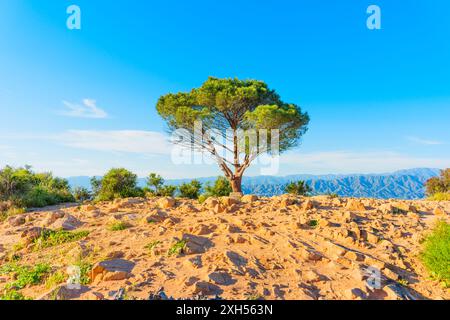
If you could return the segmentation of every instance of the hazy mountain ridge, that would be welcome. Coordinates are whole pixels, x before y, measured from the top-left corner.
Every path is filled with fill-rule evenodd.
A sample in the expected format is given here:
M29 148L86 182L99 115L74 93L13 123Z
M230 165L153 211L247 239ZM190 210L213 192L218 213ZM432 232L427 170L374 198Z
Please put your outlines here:
M314 194L336 193L341 196L350 197L365 197L385 199L420 199L425 197L425 190L424 183L432 177L439 175L440 170L431 168L420 168L397 171L391 173L377 174L321 175L311 175L303 174L280 177L272 176L243 177L243 191L247 194L254 194L264 196L271 196L283 194L285 185L291 181L304 180L312 187ZM71 186L81 186L90 188L90 177L70 177L68 179ZM168 184L180 185L181 183L190 181L192 179L174 179L172 180L166 180ZM209 177L197 179L203 183L214 181L217 177ZM141 186L145 185L145 178L139 178L139 183Z

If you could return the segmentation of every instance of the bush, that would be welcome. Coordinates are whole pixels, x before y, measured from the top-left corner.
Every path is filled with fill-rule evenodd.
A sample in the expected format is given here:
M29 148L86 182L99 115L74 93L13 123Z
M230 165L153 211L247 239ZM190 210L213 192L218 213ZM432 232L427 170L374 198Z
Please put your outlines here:
M448 192L446 193L437 193L428 198L430 199L428 200L435 201L450 201L450 193Z
M56 231L52 230L46 230L42 232L39 238L34 240L34 249L37 250L46 248L60 245L66 243L77 241L88 236L90 231L71 231L73 232L61 230Z
M7 166L0 170L0 201L6 201L11 203L15 207L23 207L27 208L34 207L45 207L45 206L74 201L72 194L71 195L69 184L67 180L55 177L50 173L34 173L29 166L17 169Z
M189 183L184 183L179 187L180 195L181 197L185 198L194 199L198 199L199 197L200 191L202 187L201 183L197 180L193 180Z
M426 183L426 191L428 196L432 197L436 194L444 193L450 193L450 169L444 169L446 170L442 170L440 176L429 179Z
M93 181L92 189L95 190L96 196L96 201L109 201L117 198L140 197L144 195L143 190L137 187L137 176L131 172L123 168L114 168L109 171L101 180L95 178L91 180L91 184Z
M232 188L230 182L224 177L218 177L214 184L207 183L205 187L205 196L210 197L216 197L229 196L232 191Z
M439 221L432 233L424 240L424 247L421 256L423 262L429 271L433 278L437 279L439 281L443 281L448 287L450 283L450 224L444 221Z
M161 176L154 173L151 173L147 179L147 187L145 191L149 193L153 196L168 197L173 197L177 189L177 187L176 186L168 185L164 185L165 181L164 180Z
M87 201L92 199L92 195L90 191L86 188L82 187L78 187L74 188L72 193L74 198L77 202L82 202Z
M298 181L296 182L292 182L286 185L285 190L287 193L297 195L304 196L308 196L311 192L312 190L310 186L304 181Z

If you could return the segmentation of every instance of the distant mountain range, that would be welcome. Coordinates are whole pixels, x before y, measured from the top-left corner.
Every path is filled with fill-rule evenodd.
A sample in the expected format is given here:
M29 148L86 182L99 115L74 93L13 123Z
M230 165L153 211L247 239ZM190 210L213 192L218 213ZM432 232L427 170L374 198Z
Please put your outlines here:
M311 186L314 194L320 194L335 193L340 196L349 197L366 197L384 199L421 199L425 197L425 189L424 185L427 180L440 174L440 169L422 168L397 171L392 173L380 174L319 175L307 175L303 174L286 176L282 177L270 176L244 177L243 182L243 191L247 194L254 194L262 196L271 196L283 194L286 184L293 181L304 180ZM73 187L80 186L90 188L90 177L68 177L69 184ZM175 180L166 180L167 184L179 185L184 182L188 182L192 179L177 179ZM198 180L203 183L215 181L216 177L210 177L206 178L198 178ZM139 185L145 186L145 178L139 178Z

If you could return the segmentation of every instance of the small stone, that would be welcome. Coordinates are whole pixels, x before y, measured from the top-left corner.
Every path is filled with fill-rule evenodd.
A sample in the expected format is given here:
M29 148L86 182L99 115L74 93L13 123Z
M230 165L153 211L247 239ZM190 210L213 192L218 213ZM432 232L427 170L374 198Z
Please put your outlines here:
M446 213L441 207L437 206L434 210L433 213L434 215L441 216L445 216L446 214Z
M8 221L9 225L13 227L17 227L22 225L26 223L26 220L24 215L17 215L19 216L14 216L9 218Z

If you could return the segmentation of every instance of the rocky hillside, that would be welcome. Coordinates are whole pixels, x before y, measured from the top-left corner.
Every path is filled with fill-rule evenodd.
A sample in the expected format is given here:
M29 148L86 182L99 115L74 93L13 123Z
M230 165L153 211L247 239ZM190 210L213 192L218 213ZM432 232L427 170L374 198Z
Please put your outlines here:
M230 299L450 299L450 292L431 279L416 255L420 252L420 241L438 219L449 219L450 202L362 200L325 197L302 198L283 195L271 198L245 196L240 202L229 198L209 199L202 205L196 201L167 198L155 199L127 199L93 205L56 207L14 216L0 224L0 292L15 297L27 297L35 299L134 299L214 297ZM380 271L379 287L370 289L367 285L368 276ZM64 285L70 275L81 281L81 287Z

